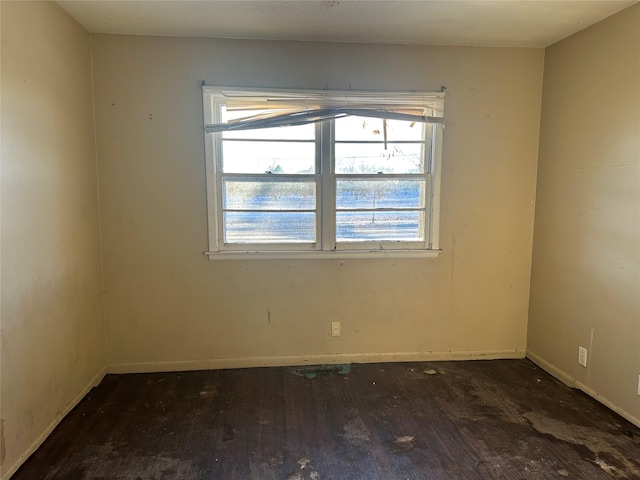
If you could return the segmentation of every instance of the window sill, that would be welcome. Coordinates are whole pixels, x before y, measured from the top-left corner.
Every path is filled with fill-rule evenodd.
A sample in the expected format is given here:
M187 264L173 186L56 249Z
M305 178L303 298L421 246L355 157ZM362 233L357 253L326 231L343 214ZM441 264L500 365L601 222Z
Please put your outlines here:
M407 258L437 258L442 250L332 250L330 251L273 251L269 252L247 251L203 252L208 256L210 260L241 260L258 259L270 260L317 259L373 259L388 258L392 259Z

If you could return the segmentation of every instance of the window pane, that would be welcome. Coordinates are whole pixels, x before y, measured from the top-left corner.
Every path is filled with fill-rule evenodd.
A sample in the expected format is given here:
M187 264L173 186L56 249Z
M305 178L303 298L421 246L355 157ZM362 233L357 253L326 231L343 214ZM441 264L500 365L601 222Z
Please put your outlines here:
M223 209L253 210L313 210L316 206L316 184L312 181L283 181L235 180L223 179Z
M287 174L302 174L315 173L315 144L311 142L282 142L223 141L223 173L261 173L270 172L276 174L282 173Z
M341 242L368 241L424 241L423 227L424 223L423 218L424 213L419 211L412 211L382 212L368 211L370 212L336 212L336 241Z
M315 125L309 124L300 126L288 127L277 127L251 130L229 131L223 132L223 138L248 139L293 140L315 140ZM225 123L235 119L244 118L265 113L265 110L241 110L228 112L225 107L222 107L222 122Z
M316 221L314 212L224 212L224 221L225 243L314 243L316 239L315 229Z
M335 119L335 137L337 141L384 141L384 124L385 120L377 118L350 116ZM394 141L399 140L408 141L422 141L425 124L421 122L412 122L397 120L386 120L387 132L387 141Z
M386 150L384 144L355 144L335 143L335 171L339 174L384 173L422 173L424 166L422 158L422 144L400 144L388 143Z
M338 179L336 185L336 209L364 209L387 208L424 208L425 182L420 180L403 180L399 179L383 180L342 180Z

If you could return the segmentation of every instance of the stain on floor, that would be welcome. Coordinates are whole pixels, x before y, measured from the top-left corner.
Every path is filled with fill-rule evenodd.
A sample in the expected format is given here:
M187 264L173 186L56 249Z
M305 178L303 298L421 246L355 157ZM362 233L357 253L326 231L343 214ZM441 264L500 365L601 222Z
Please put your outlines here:
M315 379L319 375L328 375L333 374L342 375L346 375L350 373L351 367L349 364L344 364L340 365L324 365L310 366L296 367L289 370L293 375L300 376L310 379Z

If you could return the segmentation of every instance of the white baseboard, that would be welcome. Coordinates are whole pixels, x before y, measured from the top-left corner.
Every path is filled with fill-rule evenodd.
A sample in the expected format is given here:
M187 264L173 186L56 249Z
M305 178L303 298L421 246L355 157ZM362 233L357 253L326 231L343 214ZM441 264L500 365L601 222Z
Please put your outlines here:
M640 427L640 420L619 407L598 393L547 361L543 358L530 350L526 350L526 357L537 365L568 386L572 388L577 388L615 412L636 426Z
M274 366L289 366L350 363L371 363L427 361L507 359L524 358L525 354L525 349L515 349L511 350L479 351L410 352L388 353L331 354L258 357L229 358L177 361L126 363L110 364L108 372L116 374L200 370L217 369L229 369Z
M9 469L2 473L0 480L8 480L20 467L40 446L68 413L77 406L79 402L83 399L90 390L101 382L107 372L107 367L104 367L72 400L56 417L45 430L14 463Z

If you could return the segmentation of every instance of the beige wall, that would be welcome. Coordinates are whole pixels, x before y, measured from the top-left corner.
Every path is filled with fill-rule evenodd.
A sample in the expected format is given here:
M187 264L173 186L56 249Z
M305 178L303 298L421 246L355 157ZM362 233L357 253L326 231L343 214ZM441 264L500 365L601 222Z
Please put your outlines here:
M54 3L2 2L2 132L2 198L1 275L2 293L1 316L1 439L0 454L2 478L6 478L46 435L61 417L103 374L106 364L101 284L97 193L92 103L90 39L88 34Z
M95 35L93 41L96 116L105 275L105 298L109 360L112 371L124 371L350 360L355 361L486 356L523 356L525 351L543 57L541 49L425 47L291 42L246 41ZM208 248L200 81L215 85L376 90L438 90L447 85L442 191L441 255L438 259L276 260L210 261L201 253ZM330 321L342 321L342 337L329 337Z
M528 335L529 356L567 381L575 380L580 387L615 408L621 409L640 426L640 397L637 393L640 362L640 5L636 5L547 49L546 53L530 312ZM589 349L588 368L577 365L578 345Z

